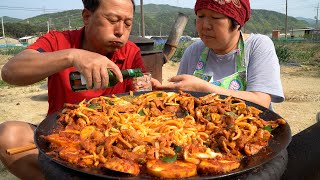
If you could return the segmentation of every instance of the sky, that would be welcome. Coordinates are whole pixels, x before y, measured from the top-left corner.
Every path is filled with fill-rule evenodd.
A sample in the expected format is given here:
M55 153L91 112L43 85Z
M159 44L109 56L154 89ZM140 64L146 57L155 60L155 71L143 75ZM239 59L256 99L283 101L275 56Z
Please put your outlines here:
M82 0L0 0L0 16L7 16L22 19L24 19L43 14L75 9L83 9ZM287 0L288 4L288 16L309 18L314 20L317 13L317 9L319 10L318 19L320 19L320 8L319 6L320 0ZM286 0L251 0L251 9L260 9L271 10L279 12L285 14L286 10ZM174 6L189 8L193 8L196 0L143 0L143 4L168 4ZM135 0L136 5L140 5L140 0Z

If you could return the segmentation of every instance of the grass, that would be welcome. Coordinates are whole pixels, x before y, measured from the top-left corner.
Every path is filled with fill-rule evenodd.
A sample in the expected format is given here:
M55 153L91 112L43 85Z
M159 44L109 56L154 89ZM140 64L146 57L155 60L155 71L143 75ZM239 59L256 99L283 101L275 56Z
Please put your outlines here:
M11 85L2 80L0 80L0 88L9 87L16 87L13 85Z
M5 48L0 48L0 54L5 55L15 55L24 50L26 48L24 47L9 47Z
M319 48L320 50L320 44L318 43L308 43L286 42L288 43L282 42L275 42L275 46L276 50L280 63L285 64L289 63L293 61L294 61L300 65L316 66L320 67L320 53Z

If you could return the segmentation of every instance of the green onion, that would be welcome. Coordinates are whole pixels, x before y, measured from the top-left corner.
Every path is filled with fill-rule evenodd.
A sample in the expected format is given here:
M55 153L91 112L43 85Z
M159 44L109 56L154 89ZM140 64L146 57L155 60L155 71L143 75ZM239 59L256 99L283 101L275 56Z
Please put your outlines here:
M231 116L237 118L239 116L237 115L233 112L232 111L230 112L225 112L224 114L228 116Z
M182 147L178 146L175 146L174 149L175 153L178 153L182 151Z
M114 105L114 102L113 102L109 100L105 100L107 101L109 105Z
M160 158L162 161L167 162L175 162L177 159L177 154L173 155L175 156L169 157L171 156L166 156L162 158Z
M266 126L262 129L269 131L271 133L273 130L271 126L272 125L268 125Z
M100 104L96 103L97 104L92 104L87 108L96 109L101 109L101 108Z
M145 116L145 114L143 110L142 109L137 113L141 116Z

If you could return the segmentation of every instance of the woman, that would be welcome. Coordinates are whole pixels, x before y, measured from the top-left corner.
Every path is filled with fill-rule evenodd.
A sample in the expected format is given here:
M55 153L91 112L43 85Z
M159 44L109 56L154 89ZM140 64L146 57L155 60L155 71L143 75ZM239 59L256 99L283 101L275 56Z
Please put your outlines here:
M270 107L271 102L280 102L284 101L284 97L280 77L280 69L278 60L273 43L267 36L256 34L242 34L241 29L249 19L250 15L250 0L197 0L195 6L194 10L197 17L196 22L196 28L201 40L190 45L186 50L181 60L178 75L168 80L173 84L158 87L158 89L177 89L189 91L195 91L210 92L229 96L229 95L247 100L258 104L268 108Z

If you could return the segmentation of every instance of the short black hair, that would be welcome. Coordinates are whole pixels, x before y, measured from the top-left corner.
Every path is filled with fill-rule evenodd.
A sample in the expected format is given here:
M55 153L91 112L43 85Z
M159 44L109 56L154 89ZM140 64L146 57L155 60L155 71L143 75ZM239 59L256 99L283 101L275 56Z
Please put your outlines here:
M99 7L100 3L101 0L82 0L84 7L85 8L91 11L91 12L95 12L98 7ZM135 5L134 0L131 0L131 1L133 5L133 9L135 13Z
M229 17L229 18L231 21L231 29L234 30L236 29L239 24L235 19ZM241 28L241 24L239 28L240 30Z

